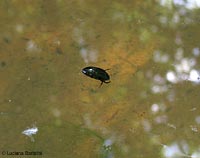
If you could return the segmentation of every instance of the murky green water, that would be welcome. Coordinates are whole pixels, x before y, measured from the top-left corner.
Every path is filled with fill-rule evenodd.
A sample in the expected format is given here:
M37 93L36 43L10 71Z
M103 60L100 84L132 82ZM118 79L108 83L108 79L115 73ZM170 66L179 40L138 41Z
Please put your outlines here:
M22 0L18 1L1 0L0 5L0 16L1 20L0 35L0 142L0 157L38 157L53 158L57 157L78 158L91 158L95 157L104 158L176 158L189 157L196 158L200 157L200 112L199 108L200 80L199 70L200 52L199 45L200 37L199 20L200 6L180 1L122 1L84 1L54 0L32 1ZM87 66L97 66L107 70L111 78L111 83L102 85L99 89L100 82L82 74L81 69Z

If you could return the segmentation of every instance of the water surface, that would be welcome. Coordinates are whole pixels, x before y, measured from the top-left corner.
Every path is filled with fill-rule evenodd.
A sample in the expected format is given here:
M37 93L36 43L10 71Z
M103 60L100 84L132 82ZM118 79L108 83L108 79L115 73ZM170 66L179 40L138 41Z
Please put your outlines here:
M1 20L0 37L0 142L1 157L8 157L8 155L31 154L31 157L47 157L90 158L94 157L105 158L173 158L190 157L195 158L200 157L199 136L200 132L199 87L200 80L199 73L200 54L199 45L200 36L199 25L199 6L184 2L150 1L86 1L79 0L75 1L61 0L28 1L24 0L18 1L1 0L0 16ZM81 73L82 68L90 65L108 69L111 79L111 83L102 85L99 89L100 81L89 78Z

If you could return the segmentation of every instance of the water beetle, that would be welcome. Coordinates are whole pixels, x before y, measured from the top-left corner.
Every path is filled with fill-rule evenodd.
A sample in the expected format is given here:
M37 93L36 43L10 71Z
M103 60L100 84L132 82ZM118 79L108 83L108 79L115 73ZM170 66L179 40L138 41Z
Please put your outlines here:
M89 66L90 67L86 67L82 69L82 73L85 74L85 75L90 77L101 81L100 87L103 83L110 83L110 77L106 71L107 70L109 69L107 69L105 70L97 67Z

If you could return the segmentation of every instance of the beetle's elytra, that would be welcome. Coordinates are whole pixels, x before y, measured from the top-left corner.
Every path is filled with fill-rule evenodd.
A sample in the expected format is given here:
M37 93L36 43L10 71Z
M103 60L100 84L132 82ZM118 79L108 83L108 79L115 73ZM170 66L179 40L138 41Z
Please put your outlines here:
M106 71L106 70L96 67L90 66L88 67L86 67L82 69L82 73L85 74L85 75L90 77L101 81L100 87L103 83L110 83L110 77Z

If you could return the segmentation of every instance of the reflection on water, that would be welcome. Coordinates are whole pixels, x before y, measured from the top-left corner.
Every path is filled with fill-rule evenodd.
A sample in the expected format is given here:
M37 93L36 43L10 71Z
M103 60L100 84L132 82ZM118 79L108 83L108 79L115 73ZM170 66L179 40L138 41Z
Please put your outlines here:
M188 9L192 9L199 8L200 6L200 2L197 0L190 0L186 1L182 0L172 0L174 1L170 0L171 1L165 0L160 0L161 5L165 5L163 6L170 5L174 5L172 4L177 5L183 6Z
M189 148L188 144L186 142L182 142L178 143L177 142L173 143L170 145L169 146L163 145L163 154L166 158L177 157L183 157L198 158L200 155L200 154L197 150L197 153L196 151L190 155L191 154L188 154L190 149Z
M109 158L137 157L161 158L177 158L187 157L196 158L200 157L199 139L200 111L198 106L199 96L200 71L199 66L200 55L199 40L199 11L200 6L199 1L181 1L174 0L169 1L163 0L152 2L128 1L124 2L108 1L69 1L65 0L53 1L35 1L28 3L24 1L0 1L1 7L0 16L2 20L0 40L0 87L0 120L1 128L0 132L1 150L10 152L34 151L43 153L42 157L63 157L88 158L92 157ZM99 88L99 82L89 78L85 79L81 71L85 66L95 66L108 69L112 82Z
M34 142L35 141L32 135L37 133L38 132L38 128L34 126L31 128L29 128L23 131L22 134L26 135L31 138L31 141Z

